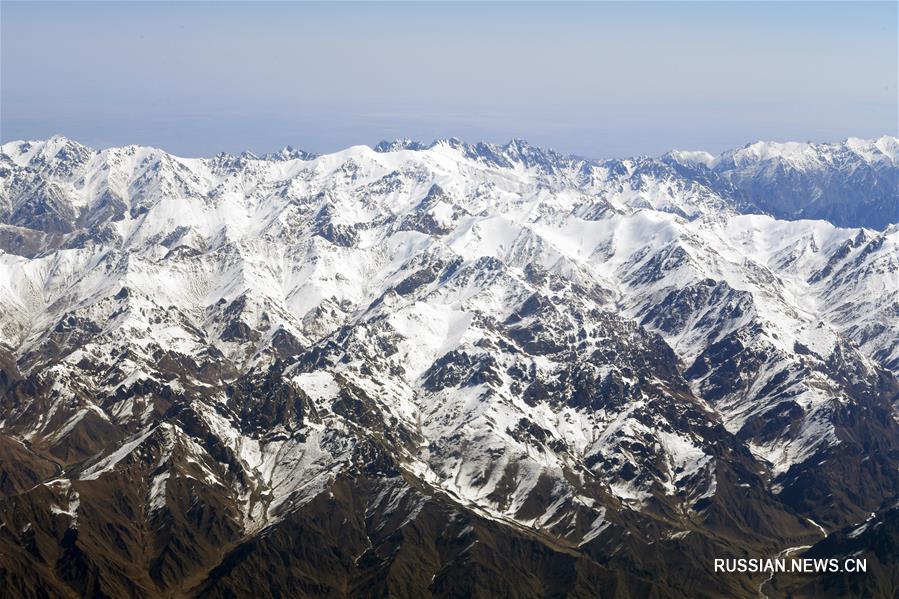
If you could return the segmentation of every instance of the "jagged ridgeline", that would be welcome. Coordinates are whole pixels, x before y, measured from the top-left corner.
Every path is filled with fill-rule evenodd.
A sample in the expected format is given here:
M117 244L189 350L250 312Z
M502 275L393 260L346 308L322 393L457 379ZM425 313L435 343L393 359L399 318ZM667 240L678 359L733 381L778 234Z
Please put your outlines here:
M659 158L589 161L515 142L505 145L399 141L318 156L289 148L277 154L182 158L137 145L96 151L56 136L48 141L7 143L0 157L0 585L6 595L31 597L442 596L712 597L893 595L897 593L899 300L896 210L899 143L893 137L826 144L757 143L718 155L675 151ZM867 576L791 577L714 574L715 557L771 556L807 544L809 556L866 556Z

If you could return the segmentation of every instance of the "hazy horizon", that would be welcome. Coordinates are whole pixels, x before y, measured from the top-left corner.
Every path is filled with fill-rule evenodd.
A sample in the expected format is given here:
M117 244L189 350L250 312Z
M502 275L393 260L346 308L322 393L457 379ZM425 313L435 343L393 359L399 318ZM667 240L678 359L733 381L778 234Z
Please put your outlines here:
M247 150L227 151L223 150L211 153L177 152L157 144L142 144L130 143L97 145L86 143L77 137L58 132L51 135L41 137L2 139L2 144L20 141L45 141L58 136L74 141L91 149L99 151L110 148L132 145L155 148L181 158L209 158L221 153L239 155L244 152L249 152L259 157L289 148L320 155L338 152L354 146L367 146L373 149L381 142L410 141L426 145L454 137L465 143L474 144L483 142L503 146L516 139L522 140L531 145L554 151L560 154L591 160L598 160L647 156L656 157L672 151L708 151L715 156L725 151L736 149L758 142L787 143L835 144L844 142L849 138L804 140L796 139L756 139L724 148L716 152L711 152L705 148L689 147L675 147L653 154L626 154L602 156L588 156L568 151L564 148L534 143L524 138L512 138L505 140L466 139L453 136L428 140L406 138L383 139L368 142L362 141L324 152L319 152L294 144L288 144L259 151ZM886 136L896 137L894 133L886 133L881 135L868 136L860 139L876 139Z
M0 2L2 42L0 86L0 140L44 139L58 133L96 148L132 144L155 146L183 156L275 151L288 145L318 154L402 137L425 142L448 137L502 144L513 138L588 158L661 154L670 149L720 151L760 140L834 142L850 137L896 135L897 7L895 3L493 3L329 3L148 3L22 3Z

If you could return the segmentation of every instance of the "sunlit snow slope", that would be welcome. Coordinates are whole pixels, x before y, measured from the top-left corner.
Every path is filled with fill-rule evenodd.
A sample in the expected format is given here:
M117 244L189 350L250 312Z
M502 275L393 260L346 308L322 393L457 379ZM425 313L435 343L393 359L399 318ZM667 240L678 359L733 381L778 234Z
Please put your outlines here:
M827 531L862 521L899 491L899 432L896 413L899 365L899 229L896 224L897 139L849 140L840 144L754 144L715 157L698 151L600 162L566 157L516 140L502 146L445 140L428 145L399 141L316 156L288 148L277 154L188 159L137 145L96 151L60 136L47 141L5 143L0 158L0 448L7 457L0 480L0 562L13 588L70 592L94 585L105 594L222 594L251 589L267 551L294 556L274 578L301 580L309 594L371 582L403 594L464 592L459 583L497 592L529 575L536 588L555 588L561 577L527 567L492 570L510 542L542 568L551 553L572 566L565 584L588 589L616 582L637 595L654 588L636 558L649 543L661 547L653 559L685 567L665 591L684 594L699 580L739 597L745 584L709 577L705 563L685 556L809 545ZM301 531L336 557L323 566L280 545ZM330 534L320 518L339 513L351 532ZM411 575L402 547L433 547L422 554ZM474 563L483 577L461 582L456 569Z

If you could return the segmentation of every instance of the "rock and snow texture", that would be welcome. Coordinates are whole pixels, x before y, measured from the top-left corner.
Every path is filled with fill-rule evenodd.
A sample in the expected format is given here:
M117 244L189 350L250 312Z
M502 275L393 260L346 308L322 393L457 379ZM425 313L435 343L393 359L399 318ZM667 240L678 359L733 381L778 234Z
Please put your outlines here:
M3 433L57 464L54 511L77 520L80 489L136 471L148 519L175 509L184 489L215 489L230 533L239 539L275 525L324 493L345 473L392 482L372 499L378 510L404 509L410 522L423 507L406 492L423 486L486 519L544 534L577 548L598 541L635 511L680 536L704 521L757 534L817 534L806 519L842 527L899 489L895 372L899 372L899 231L896 224L897 139L889 138L829 145L757 143L716 157L702 152L673 152L661 157L594 162L561 156L516 140L504 146L445 140L426 145L404 140L317 156L291 149L259 158L249 154L190 160L136 145L96 151L57 136L47 141L7 143L0 154L0 424ZM754 524L760 512L772 520L770 532Z

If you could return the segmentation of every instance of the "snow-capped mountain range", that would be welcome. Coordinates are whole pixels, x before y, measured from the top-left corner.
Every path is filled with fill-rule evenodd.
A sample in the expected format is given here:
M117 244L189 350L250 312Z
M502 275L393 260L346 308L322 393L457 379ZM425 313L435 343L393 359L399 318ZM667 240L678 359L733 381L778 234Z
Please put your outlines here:
M888 137L831 144L757 143L720 154L674 151L657 158L590 161L514 141L507 144L384 142L320 156L289 148L275 154L182 158L138 145L96 151L61 136L44 141L6 143L0 155L0 578L12 590L76 596L234 596L273 583L272 594L503 595L582 594L609 588L636 595L683 596L707 587L710 596L755 596L767 578L713 576L708 556L780 553L891 510L899 493L899 217L899 139ZM648 574L659 567L671 573L663 583Z

